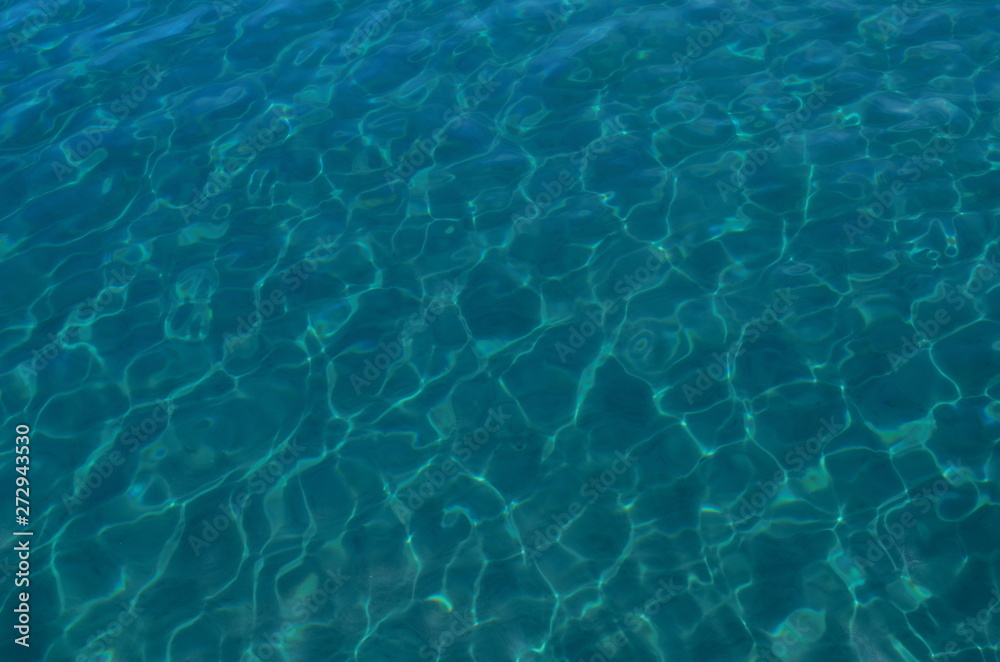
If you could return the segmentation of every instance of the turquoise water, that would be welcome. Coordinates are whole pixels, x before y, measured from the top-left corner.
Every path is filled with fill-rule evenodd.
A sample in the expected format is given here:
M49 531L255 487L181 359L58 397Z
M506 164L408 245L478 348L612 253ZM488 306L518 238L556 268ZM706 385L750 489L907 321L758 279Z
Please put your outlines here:
M86 662L221 661L480 662L979 661L1000 659L1000 537L996 443L1000 435L1000 7L994 2L515 2L222 2L106 3L57 0L3 5L0 256L2 491L30 479L30 521L10 530L30 535L30 587L16 586L19 536L3 534L0 557L5 613L0 659ZM30 590L30 649L16 643L20 592ZM30 466L18 453L23 424L30 432Z

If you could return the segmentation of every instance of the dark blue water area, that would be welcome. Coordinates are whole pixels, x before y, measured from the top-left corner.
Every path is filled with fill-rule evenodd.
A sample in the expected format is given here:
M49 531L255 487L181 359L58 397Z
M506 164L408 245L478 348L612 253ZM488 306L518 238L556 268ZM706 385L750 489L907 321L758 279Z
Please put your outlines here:
M1000 4L983 1L648 2L247 0L136 2L34 0L0 5L3 47L0 75L0 419L0 486L11 510L0 553L3 621L0 659L52 662L896 662L1000 660L1000 509L996 503L1000 409ZM30 484L30 518L15 520L15 481ZM29 585L18 585L19 546L30 537Z

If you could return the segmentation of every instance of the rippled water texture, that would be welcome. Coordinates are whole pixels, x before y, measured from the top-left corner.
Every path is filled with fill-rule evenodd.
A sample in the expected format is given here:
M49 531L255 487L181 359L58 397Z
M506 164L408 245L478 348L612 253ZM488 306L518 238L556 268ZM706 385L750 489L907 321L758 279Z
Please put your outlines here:
M245 1L135 3L49 0L4 4L0 144L4 200L0 216L2 487L13 495L15 425L31 426L31 650L13 644L15 541L3 537L3 659L88 662L232 661L461 662L997 661L1000 632L1000 511L997 500L1000 375L1000 6L995 2L591 2Z

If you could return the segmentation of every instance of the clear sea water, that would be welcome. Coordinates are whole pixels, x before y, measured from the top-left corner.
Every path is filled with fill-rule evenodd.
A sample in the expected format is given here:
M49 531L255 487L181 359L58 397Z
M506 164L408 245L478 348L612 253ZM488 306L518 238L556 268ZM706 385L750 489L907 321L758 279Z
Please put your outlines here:
M997 661L1000 638L1000 457L1000 6L996 1L586 2L229 0L141 2L37 0L1 4L0 296L0 480L12 533L30 531L30 588L16 587L19 537L3 532L1 660L59 662L768 662ZM16 644L19 592L30 590L30 648ZM15 480L30 479L30 522L15 521ZM17 457L21 425L30 428L30 472Z

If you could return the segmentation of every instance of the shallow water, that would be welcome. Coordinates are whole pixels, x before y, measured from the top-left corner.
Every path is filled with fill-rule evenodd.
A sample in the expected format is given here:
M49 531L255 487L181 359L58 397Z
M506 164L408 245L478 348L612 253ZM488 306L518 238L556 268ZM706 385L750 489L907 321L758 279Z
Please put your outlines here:
M31 530L31 649L18 646L8 624L1 659L54 661L307 661L646 662L999 660L996 447L1000 432L1000 255L996 212L1000 203L1000 8L994 2L665 2L268 2L52 3L6 5L0 160L5 196L0 233L2 331L0 395L7 438L0 459L14 492L17 424L30 426L32 503ZM14 623L17 536L8 536L0 560L9 625Z

